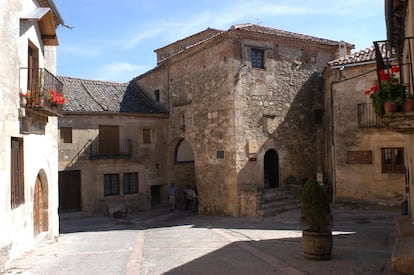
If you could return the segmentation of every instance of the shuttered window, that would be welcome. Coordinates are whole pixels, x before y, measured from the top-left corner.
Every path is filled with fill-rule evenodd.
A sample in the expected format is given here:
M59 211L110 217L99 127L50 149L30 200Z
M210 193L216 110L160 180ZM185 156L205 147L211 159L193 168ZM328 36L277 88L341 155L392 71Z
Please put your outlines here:
M23 149L23 139L19 138L12 137L11 142L11 201L11 208L15 208L24 203L24 172Z
M143 129L142 134L143 132L143 143L146 144L150 144L152 140L151 135L151 129Z
M62 127L58 130L60 130L60 142L63 143L72 143L72 128L70 127Z

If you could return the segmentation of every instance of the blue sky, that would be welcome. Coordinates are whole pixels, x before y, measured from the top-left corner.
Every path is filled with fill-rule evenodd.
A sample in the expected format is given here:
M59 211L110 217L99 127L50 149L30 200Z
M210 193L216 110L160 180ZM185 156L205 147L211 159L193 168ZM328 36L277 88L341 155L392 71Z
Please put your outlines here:
M154 50L210 27L227 31L233 24L254 23L273 28L355 44L355 51L364 49L372 45L372 41L382 40L386 38L383 0L347 0L341 1L323 0L201 0L97 0L53 0L66 24L73 26L73 30L63 27L58 27L58 75L105 81L126 82L156 66L156 57Z

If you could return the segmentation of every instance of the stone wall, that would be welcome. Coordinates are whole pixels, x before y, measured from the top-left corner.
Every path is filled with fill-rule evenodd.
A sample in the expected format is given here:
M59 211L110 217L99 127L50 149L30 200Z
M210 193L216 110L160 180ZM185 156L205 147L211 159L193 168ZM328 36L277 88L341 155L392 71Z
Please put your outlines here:
M263 187L263 160L265 152L270 149L276 149L280 159L280 183L285 178L293 176L300 183L306 177L315 173L317 168L322 165L322 156L319 152L323 143L322 126L315 123L315 108L321 108L322 104L315 104L315 96L321 97L320 75L327 61L336 57L337 47L286 39L260 34L251 35L235 30L180 54L168 60L153 70L135 79L138 85L148 92L157 87L168 95L170 118L168 132L170 143L179 138L187 139L194 151L195 180L199 194L200 203L199 212L207 214L236 216L243 215L256 216L257 192L242 192L241 185L253 184L258 191ZM250 67L250 47L265 49L265 69L257 69ZM249 140L254 140L258 145L258 151L252 159L248 157L246 145ZM169 178L173 180L174 175L169 171ZM255 208L247 212L246 206Z
M165 155L166 149L166 117L143 117L132 115L86 115L66 115L59 120L59 127L72 127L72 143L59 143L59 171L81 170L81 201L82 211L89 213L105 213L109 204L122 202L126 204L127 208L144 210L150 208L151 202L151 185L167 185L167 163ZM99 125L110 125L119 126L119 136L120 140L128 139L132 140L132 154L130 158L115 159L117 158L90 160L90 144L99 136ZM113 173L120 174L138 172L139 178L139 194L134 194L111 196L104 196L103 190L104 174ZM142 128L152 129L152 143L144 144L142 138ZM166 200L166 196L161 195L161 199Z
M402 134L393 132L385 128L371 127L363 128L359 127L358 104L371 103L371 99L364 95L364 91L376 84L375 63L367 65L347 66L342 70L329 68L325 73L327 83L333 82L332 86L328 85L325 88L326 103L332 102L332 108L327 108L327 119L325 127L328 131L326 133L327 147L326 145L327 154L325 175L326 183L333 186L336 201L351 200L373 203L384 203L399 204L405 198L405 185L404 174L398 173L390 174L381 172L381 148L404 147L404 138ZM348 152L357 152L359 151L369 151L372 155L372 161L368 163L349 163ZM381 119L372 114L371 121L376 122Z
M320 75L327 61L334 57L336 53L335 47L322 50L311 43L306 45L280 40L273 41L247 40L242 43L242 61L236 93L237 165L240 183L247 182L253 182L263 189L263 158L267 150L275 149L279 157L279 180L280 186L284 186L286 179L293 177L299 185L308 177L314 175L317 170L323 167L323 156L321 152L323 141L323 125L315 122L315 111L322 108L324 102L320 102L323 87ZM265 48L265 70L252 68L249 63L248 53L251 47ZM246 150L246 143L250 140L255 140L258 144L258 150L255 165L248 160Z

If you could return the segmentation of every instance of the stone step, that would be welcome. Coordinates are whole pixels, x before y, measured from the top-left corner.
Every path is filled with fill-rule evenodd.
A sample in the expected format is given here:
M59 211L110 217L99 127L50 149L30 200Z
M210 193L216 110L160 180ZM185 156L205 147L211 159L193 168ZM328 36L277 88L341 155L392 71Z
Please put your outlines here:
M269 190L265 190L262 195L262 202L266 203L266 202L279 200L292 199L295 197L287 191L282 189L267 189Z
M269 208L263 209L258 210L258 214L262 217L267 217L271 216L295 209L299 209L300 208L300 204L296 202L294 203L289 203L276 207Z
M398 237L395 242L392 255L392 266L393 270L405 274L413 274L414 268L414 249L413 251L414 243L414 237Z
M295 199L295 196L291 194L286 190L277 188L278 189L267 189L263 191L260 208L258 211L258 214L263 217L266 216L271 216L287 211L294 209L299 209L301 206L299 199Z

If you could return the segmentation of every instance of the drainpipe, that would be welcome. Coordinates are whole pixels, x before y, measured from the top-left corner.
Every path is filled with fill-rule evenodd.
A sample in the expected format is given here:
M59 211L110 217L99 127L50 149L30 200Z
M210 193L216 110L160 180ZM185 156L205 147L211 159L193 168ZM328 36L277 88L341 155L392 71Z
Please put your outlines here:
M333 85L336 83L333 81L331 81L330 88L330 102L331 122L331 145L330 143L331 149L331 156L332 168L331 166L332 172L332 204L335 205L336 199L336 173L335 164L336 160L335 155L335 150L334 127L334 120L335 120L333 104L334 104L333 93Z

